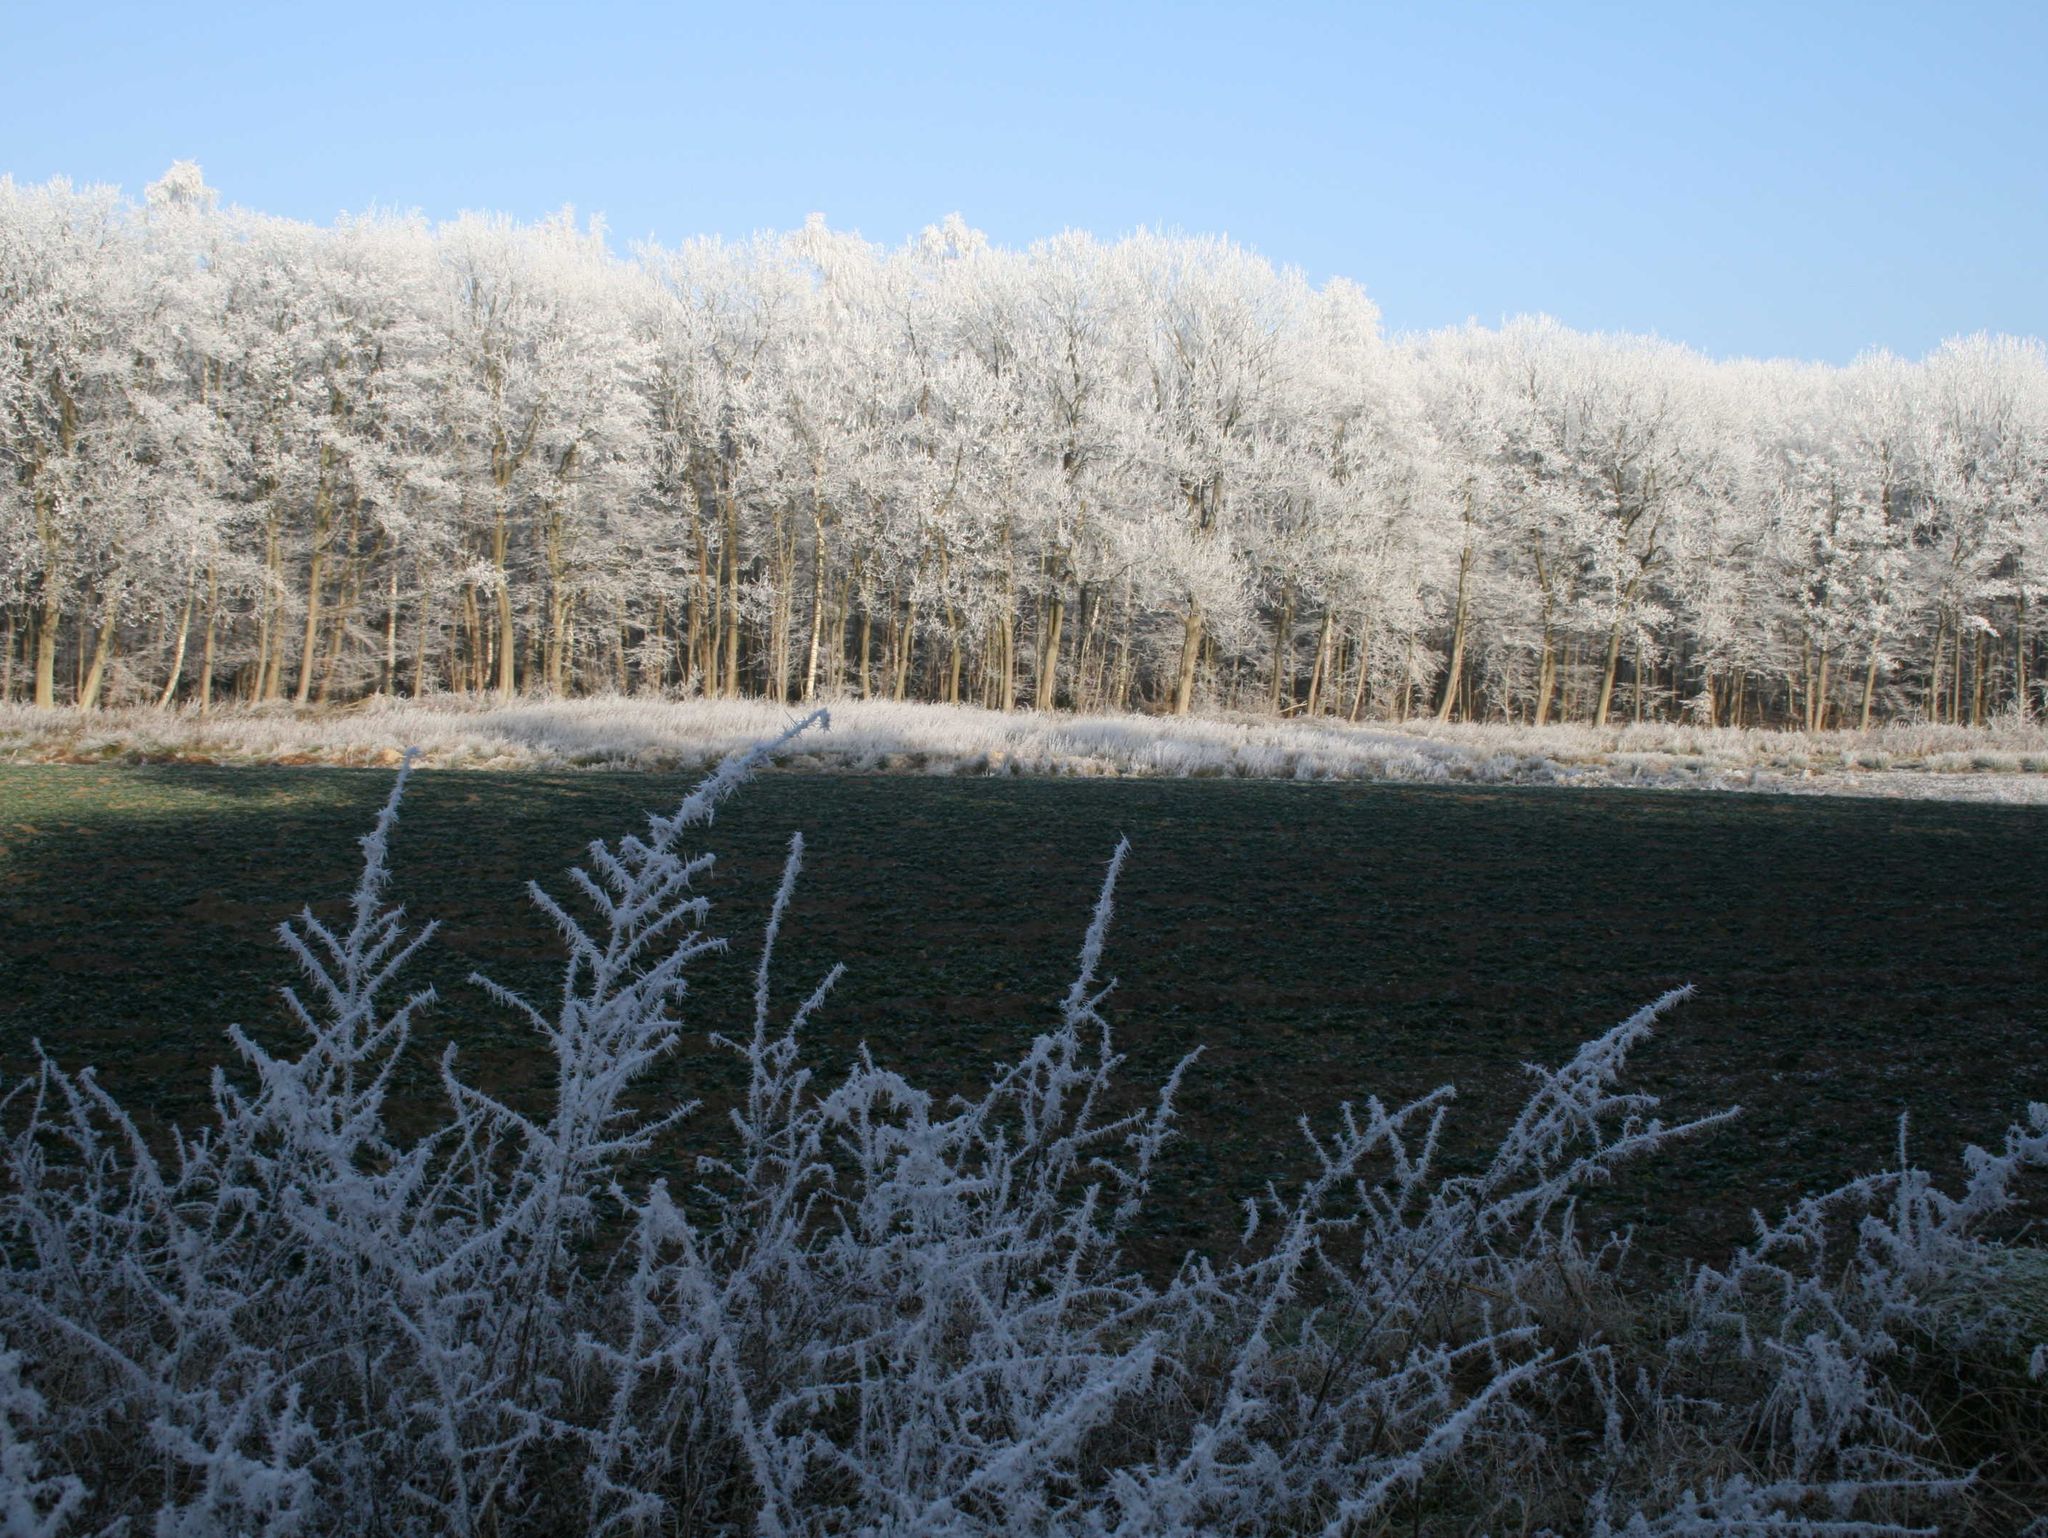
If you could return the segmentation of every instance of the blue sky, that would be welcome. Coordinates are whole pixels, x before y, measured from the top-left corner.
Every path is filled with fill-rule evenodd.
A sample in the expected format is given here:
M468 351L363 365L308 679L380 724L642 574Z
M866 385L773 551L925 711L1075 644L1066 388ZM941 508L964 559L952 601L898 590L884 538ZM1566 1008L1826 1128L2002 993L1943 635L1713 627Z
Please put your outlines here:
M1279 263L1360 280L1397 331L1543 309L1580 328L1652 331L1720 355L1790 355L1842 361L1873 345L1915 356L1958 331L2048 334L2048 5L1663 3L1502 5L792 4L148 5L0 0L0 172L142 187L175 158L196 158L229 201L313 220L367 207L603 212L617 240L792 227L812 210L889 244L954 209L1007 245L1079 226L1109 237L1140 225L1231 235Z

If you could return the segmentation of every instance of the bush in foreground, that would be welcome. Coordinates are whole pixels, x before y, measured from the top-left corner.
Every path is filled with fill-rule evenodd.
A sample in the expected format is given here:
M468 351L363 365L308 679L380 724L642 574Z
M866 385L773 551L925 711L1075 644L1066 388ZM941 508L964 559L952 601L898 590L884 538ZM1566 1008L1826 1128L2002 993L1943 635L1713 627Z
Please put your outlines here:
M1126 1259L1184 1070L1139 1103L1120 1084L1098 971L1123 849L1116 850L1058 1018L972 1100L944 1104L868 1056L830 1086L804 1067L800 1035L837 973L779 1024L768 1006L772 953L801 865L797 838L765 927L752 1021L708 1041L747 1069L726 1152L679 1193L648 1170L686 1105L650 1114L636 1090L684 1038L678 1012L689 964L716 948L685 839L782 739L730 761L647 833L592 846L566 903L532 888L568 946L560 997L545 1005L479 980L553 1048L555 1082L542 1114L496 1099L444 1056L445 1119L431 1133L403 1138L387 1121L385 1096L426 993L392 1002L403 965L432 937L383 901L405 770L370 835L346 928L305 916L282 932L312 987L288 998L304 1039L293 1057L231 1032L244 1072L216 1075L212 1124L154 1143L92 1076L49 1060L6 1095L0 1332L0 1532L408 1533L1480 1533L1630 1535L2019 1531L2048 1508L2048 1479L2026 1440L2048 1430L2048 1277L2039 1254L1988 1238L2026 1168L2048 1165L2048 1107L2034 1106L1995 1153L1971 1149L1960 1195L1906 1164L1800 1204L1729 1261L1672 1286L1633 1278L1625 1239L1582 1234L1574 1197L1616 1167L1726 1119L1662 1125L1651 1099L1619 1088L1626 1056L1680 995L1665 997L1545 1072L1484 1170L1444 1175L1433 1157L1452 1091L1390 1108L1371 1098L1304 1132L1304 1176L1248 1200L1243 1252L1149 1280Z

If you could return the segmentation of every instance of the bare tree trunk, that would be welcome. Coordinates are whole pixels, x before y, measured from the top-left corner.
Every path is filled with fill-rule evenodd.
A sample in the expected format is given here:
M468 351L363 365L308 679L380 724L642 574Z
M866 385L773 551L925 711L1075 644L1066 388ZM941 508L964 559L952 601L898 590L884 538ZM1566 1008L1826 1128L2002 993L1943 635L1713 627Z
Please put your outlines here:
M1944 670L1948 618L1945 608L1938 615L1929 672L1929 679L1924 706L1925 713L1930 724L1941 719L1941 688Z
M1071 709L1083 706L1087 686L1086 669L1091 640L1100 617L1101 597L1099 591L1083 583L1077 590L1075 606L1070 606L1067 623L1064 627L1063 659L1056 669L1056 676L1065 678L1068 703Z
M723 511L722 567L725 593L722 616L721 673L719 691L722 697L735 698L739 696L740 642L740 564L738 542L738 518L736 506L728 495Z
M1970 724L1973 728L1982 726L1984 716L1986 681L1984 633L1980 628L1975 634L1972 649L1972 671Z
M1370 650L1371 620L1368 615L1360 615L1357 645L1356 675L1351 703L1347 716L1348 720L1356 724L1361 718L1366 704L1370 682L1371 655Z
M814 557L811 590L811 608L806 650L806 664L802 699L807 702L815 698L817 693L826 601L826 540L824 517L814 502L813 520L814 542Z
M58 577L62 543L56 524L57 509L54 495L41 473L44 468L40 462L30 465L31 497L38 538L45 552L41 578L42 618L37 628L34 703L39 707L54 708L54 667L62 617L61 596ZM67 458L73 449L79 419L75 402L59 380L53 377L52 390L58 406L59 454Z
M167 680L156 704L157 711L167 710L175 696L181 676L188 643L191 616L195 597L195 585L189 583L177 629L177 635Z
M1305 714L1312 718L1319 714L1322 698L1325 691L1332 635L1332 613L1326 609L1319 628L1318 639L1305 706Z
M54 589L46 589L41 617L36 629L35 646L34 702L38 707L54 708L54 671L62 614L56 603Z
M627 654L628 615L624 595L617 596L612 632L613 636L613 663L615 690L622 696L629 692L629 678Z
M273 504L266 519L266 557L255 698L261 703L281 698L283 661L283 617L281 603L284 588L277 512Z
M397 660L398 586L398 565L397 552L394 547L391 557L391 566L387 594L384 661L379 691L392 697L396 694Z
M715 606L712 590L707 540L701 517L693 515L692 526L697 562L695 590L690 599L685 625L682 686L687 694L695 681L696 692L708 698L713 691L709 664L709 621Z
M477 654L480 643L479 629L481 620L477 605L474 584L464 581L453 620L450 644L450 688L468 693L477 687L480 677Z
M769 548L773 586L766 663L768 674L766 695L777 704L788 703L792 660L791 631L794 620L794 602L796 538L787 518L787 509L778 506L771 521Z
M112 651L118 621L119 593L108 594L93 650L90 665L79 688L78 709L85 712L96 707Z
M307 580L305 621L294 702L301 705L307 702L312 686L321 613L321 597L324 578L325 551L316 549L311 557Z
M1640 630L1636 637L1632 674L1633 718L1636 725L1640 726L1643 720L1645 675L1642 636Z
M948 704L959 704L965 653L965 640L956 606L949 599L945 608L948 636L948 664L943 696Z
M2014 644L2014 682L2017 699L2017 710L2022 721L2030 721L2032 717L2032 702L2030 692L2030 670L2028 656L2029 631L2026 598L2023 590L2018 598Z
M207 593L198 694L198 709L202 719L210 714L219 612L218 576L216 563L210 559L207 570ZM207 375L203 367L201 372L202 394L204 398Z
M1190 599L1185 622L1184 637L1173 700L1173 715L1187 715L1191 706L1196 670L1204 637L1203 632L1204 615L1198 599Z
M430 596L431 590L424 569L416 562L415 567L418 590L418 616L413 673L413 697L417 699L423 696L426 686Z
M493 525L491 552L495 577L496 647L496 689L501 698L510 699L516 695L516 666L517 634L508 568L509 528L503 493L501 489Z
M1293 598L1291 585L1283 584L1281 603L1275 617L1268 697L1268 712L1277 715L1282 714L1283 696L1291 692L1291 635L1293 623Z
M1440 723L1449 722L1456 701L1463 672L1468 620L1468 582L1473 553L1471 543L1466 543L1461 550L1455 601L1452 645L1441 699L1435 718ZM1467 517L1469 522L1471 501L1467 498Z
M1963 717L1964 642L1960 613L1957 619L1957 628L1953 646L1952 675L1950 694L1950 708L1951 724L1961 725Z
M1065 609L1064 598L1055 592L1047 598L1043 606L1038 645L1038 661L1034 705L1037 710L1048 711L1054 708L1057 696L1058 660L1060 655Z
M1005 605L999 619L997 674L996 685L999 710L1007 714L1015 709L1016 644L1016 622L1013 602Z
M365 563L359 547L355 525L352 517L348 552L338 604L332 609L328 627L329 639L314 698L316 703L325 704L329 698L348 644L350 625L361 606L365 576Z
M1622 622L1618 617L1611 626L1601 688L1599 693L1594 725L1604 728L1607 724L1617 673L1621 646Z
M894 609L892 621L892 660L893 676L890 697L897 702L906 698L914 644L914 627L915 613L913 603L906 599Z

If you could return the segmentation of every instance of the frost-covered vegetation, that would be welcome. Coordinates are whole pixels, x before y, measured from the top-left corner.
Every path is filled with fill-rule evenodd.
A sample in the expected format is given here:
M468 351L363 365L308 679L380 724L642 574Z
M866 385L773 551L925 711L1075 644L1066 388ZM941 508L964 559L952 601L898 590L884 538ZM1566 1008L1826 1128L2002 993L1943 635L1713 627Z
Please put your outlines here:
M1154 716L989 710L973 706L850 700L832 706L837 729L827 738L808 741L788 761L812 769L941 774L1288 778L1802 791L2029 801L2048 800L2048 728L2009 716L1977 728L1897 724L1860 732L1811 733L1664 723L1613 726L1409 722L1354 724L1330 718L1277 720L1261 715ZM378 698L348 708L224 707L207 712L122 708L89 713L0 706L0 761L396 764L401 743L417 744L430 766L482 768L709 768L730 753L782 730L790 714L772 702L606 696L500 702L487 696L437 695L416 702Z
M1959 336L1916 363L1877 353L1843 368L1709 358L1650 337L1578 334L1540 316L1393 339L1356 283L1312 284L1225 240L1071 233L1006 251L953 217L894 251L826 227L618 255L572 219L353 217L327 228L222 206L189 162L129 203L110 189L0 182L0 697L49 705L355 699L376 691L923 699L1006 708L1245 712L1343 718L1865 726L1909 717L1964 725L2048 704L2048 355L2037 340Z
M715 947L698 887L711 861L684 848L765 751L737 755L645 832L594 846L560 898L532 888L567 947L559 997L530 1000L478 980L553 1050L553 1084L532 1103L487 1094L455 1049L439 1065L446 1115L426 1132L400 1132L386 1098L426 995L405 991L404 965L432 936L385 902L405 769L370 835L351 904L331 923L306 913L282 932L309 985L288 996L299 1045L277 1053L237 1029L208 1125L157 1136L57 1050L5 1095L0 1208L0 1509L7 1533L421 1533L1538 1533L1603 1535L2015 1533L2048 1512L2048 1265L2004 1229L2023 1177L2048 1165L2048 1107L2035 1106L1947 1192L1907 1159L1765 1222L1748 1248L1679 1282L1636 1274L1625 1237L1586 1232L1575 1199L1625 1160L1667 1156L1735 1113L1669 1126L1621 1082L1629 1053L1683 995L1666 996L1533 1077L1529 1098L1486 1161L1449 1171L1435 1157L1453 1091L1390 1107L1366 1095L1305 1123L1299 1180L1246 1195L1242 1248L1151 1275L1128 1259L1188 1060L1153 1092L1122 1083L1100 970L1123 849L1113 853L1071 986L1046 1027L972 1099L942 1103L867 1053L836 1083L805 1066L804 1023L831 1004L832 973L791 1013L772 1008L773 952L802 864L797 838L765 923L750 1020L691 1022L684 990L690 965ZM747 1080L719 1155L674 1186L658 1174L664 1142L691 1107L646 1103L648 1071L690 1041L738 1058Z

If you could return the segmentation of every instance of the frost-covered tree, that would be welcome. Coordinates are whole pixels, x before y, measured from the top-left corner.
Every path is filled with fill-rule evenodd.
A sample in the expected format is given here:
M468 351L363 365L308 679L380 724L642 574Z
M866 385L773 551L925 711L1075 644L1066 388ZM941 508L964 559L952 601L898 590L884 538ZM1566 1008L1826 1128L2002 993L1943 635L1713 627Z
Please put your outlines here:
M62 183L0 190L0 696L57 703L341 700L374 691L656 690L805 699L841 693L1055 707L1150 707L1609 723L1621 715L1816 727L1914 717L1972 723L2042 703L2042 576L2048 538L2048 361L2037 342L1958 338L1917 364L1876 354L1844 369L1708 359L1653 339L1579 334L1541 317L1392 340L1355 284L1312 285L1227 242L1142 233L1112 242L1077 233L1003 251L955 215L891 251L815 219L790 234L612 253L596 225L360 216L321 228L222 205L195 166L180 162L135 203Z

